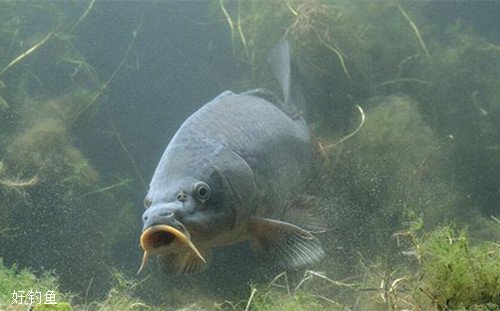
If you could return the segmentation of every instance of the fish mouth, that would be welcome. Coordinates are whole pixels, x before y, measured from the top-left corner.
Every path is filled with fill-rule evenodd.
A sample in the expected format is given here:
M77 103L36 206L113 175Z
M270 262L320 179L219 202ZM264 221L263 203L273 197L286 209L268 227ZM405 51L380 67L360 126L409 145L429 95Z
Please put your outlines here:
M145 230L141 236L140 241L141 246L144 251L151 251L159 248L168 246L173 243L176 238L176 235L173 230L173 227L165 225L157 225L149 228Z
M186 246L198 256L202 261L206 263L206 261L194 244L191 242L189 233L186 234L171 226L167 225L155 225L144 230L140 238L140 242L141 246L144 251L143 259L139 269L138 274L142 271L146 264L150 253L158 252L163 248L167 248L174 244L178 244Z

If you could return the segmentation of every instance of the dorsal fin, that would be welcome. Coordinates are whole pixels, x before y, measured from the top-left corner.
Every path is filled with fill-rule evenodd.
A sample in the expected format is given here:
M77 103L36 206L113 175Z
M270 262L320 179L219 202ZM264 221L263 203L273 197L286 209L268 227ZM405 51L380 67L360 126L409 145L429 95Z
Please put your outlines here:
M276 78L278 81L282 90L284 98L284 111L291 115L300 116L305 116L305 107L302 92L299 85L293 81L292 77L291 58L290 46L287 40L283 38L278 43L274 49L269 53L268 61Z
M282 99L273 92L267 89L263 88L257 88L259 89L254 89L241 93L241 95L246 95L258 97L264 99L278 107L286 113L290 115L291 115L291 112L287 111L288 107L285 104Z

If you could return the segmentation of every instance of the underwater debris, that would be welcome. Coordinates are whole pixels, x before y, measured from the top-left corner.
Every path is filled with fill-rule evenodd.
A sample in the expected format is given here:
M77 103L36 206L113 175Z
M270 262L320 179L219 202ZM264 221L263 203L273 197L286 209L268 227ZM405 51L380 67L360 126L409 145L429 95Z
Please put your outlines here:
M336 25L339 21L342 15L342 10L331 4L324 4L322 1L316 0L300 2L294 10L287 2L288 9L295 15L295 19L291 25L287 28L286 35L290 35L293 40L298 42L313 37L317 39L320 44L326 47L335 54L339 61L342 69L347 78L350 80L351 76L347 68L344 54L340 49L334 37L336 30Z

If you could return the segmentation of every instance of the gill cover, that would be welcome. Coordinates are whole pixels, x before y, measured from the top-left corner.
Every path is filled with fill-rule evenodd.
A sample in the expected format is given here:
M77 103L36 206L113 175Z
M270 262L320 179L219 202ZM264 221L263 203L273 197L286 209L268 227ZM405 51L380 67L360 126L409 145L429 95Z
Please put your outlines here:
M253 171L247 162L239 155L230 149L224 146L220 146L218 149L212 165L232 191L233 195L240 204L244 204L250 201L255 197L256 191L256 185Z

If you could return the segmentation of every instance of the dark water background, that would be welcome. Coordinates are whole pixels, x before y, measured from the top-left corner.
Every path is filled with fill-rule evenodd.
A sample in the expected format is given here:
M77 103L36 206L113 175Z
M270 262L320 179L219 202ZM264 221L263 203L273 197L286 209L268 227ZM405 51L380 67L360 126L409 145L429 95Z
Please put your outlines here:
M26 2L6 1L1 4L0 68L4 67L55 28L60 34L0 76L5 86L0 94L9 104L9 108L0 110L0 156L7 171L0 170L0 177L28 178L40 163L28 170L11 152L34 154L31 149L16 145L16 141L44 116L50 119L65 109L47 110L46 102L83 89L100 92L96 101L70 122L62 121L69 143L53 143L62 148L76 147L99 177L88 184L70 178L81 173L75 169L58 173L54 169L36 186L16 191L2 187L0 209L6 216L0 227L15 228L12 235L0 236L0 256L9 267L13 263L39 270L54 270L59 276L62 289L101 299L110 287L110 273L114 267L134 279L142 255L138 243L141 227L142 202L149 180L168 141L185 118L224 90L241 91L256 87L276 87L262 57L286 31L292 17L285 18L270 13L271 6L261 1L247 6L253 14L243 13L249 25L254 21L252 14L263 16L262 26L245 29L257 56L250 62L237 38L232 40L230 29L217 1L96 1L83 21L69 31L91 2ZM309 100L311 123L317 124L320 133L335 140L350 131L356 123L354 105L363 103L376 96L406 93L418 102L417 109L439 143L451 134L455 140L452 144L438 143L444 150L440 169L445 168L436 191L461 194L452 202L459 208L470 208L485 218L497 214L500 192L498 143L500 108L500 93L481 85L482 68L500 68L500 53L495 51L482 61L478 55L459 63L463 68L451 68L447 88L430 91L411 86L380 89L372 86L394 78L392 68L376 68L385 64L385 53L410 56L405 49L383 50L388 45L408 44L384 34L377 38L381 50L373 50L368 62L353 45L346 44L343 53L352 72L351 80L346 79L333 53L293 41L304 81L305 96ZM394 227L387 229L379 226L402 221L389 210L383 212L390 177L369 169L355 173L341 166L338 170L339 178L316 192L327 196L328 207L338 207L340 212L330 217L343 225L334 224L336 234L323 238L330 252L327 267L335 267L343 277L356 272L357 252L388 245L383 239L373 244L371 230L388 231L383 237L389 239ZM263 282L272 278L278 271L262 266L246 246L237 246L216 255L213 267L200 275L184 277L157 276L153 266L145 274L152 274L137 293L148 301L183 303L199 293L208 293L222 299L246 296L249 282ZM459 22L461 31L472 32L481 44L500 42L500 3L491 1L437 1L433 2L402 2L422 28L431 54L455 40L447 29ZM357 5L373 8L373 16L394 16L399 14L396 6L376 2ZM320 73L308 79L308 73L315 70L307 61L328 54L323 63L333 74ZM467 224L468 212L451 210L440 214L436 221L455 219ZM396 31L405 27L413 49L421 52L405 19L399 18L400 24L385 26ZM65 62L64 57L83 60L96 71L94 75L86 74L73 62ZM476 90L475 100L481 102L489 116L482 118L469 99ZM225 1L227 9L236 17L239 1ZM364 221L378 217L384 221L364 227ZM367 27L378 28L369 22L370 10L366 9ZM340 38L336 43L340 47L350 39ZM110 185L118 185L108 191L98 191ZM69 184L59 184L65 178L72 180ZM167 298L157 299L158 295L165 292ZM188 298L171 287L188 293ZM66 168L67 156L60 160ZM410 205L417 201L413 193ZM481 227L480 221L470 227Z

